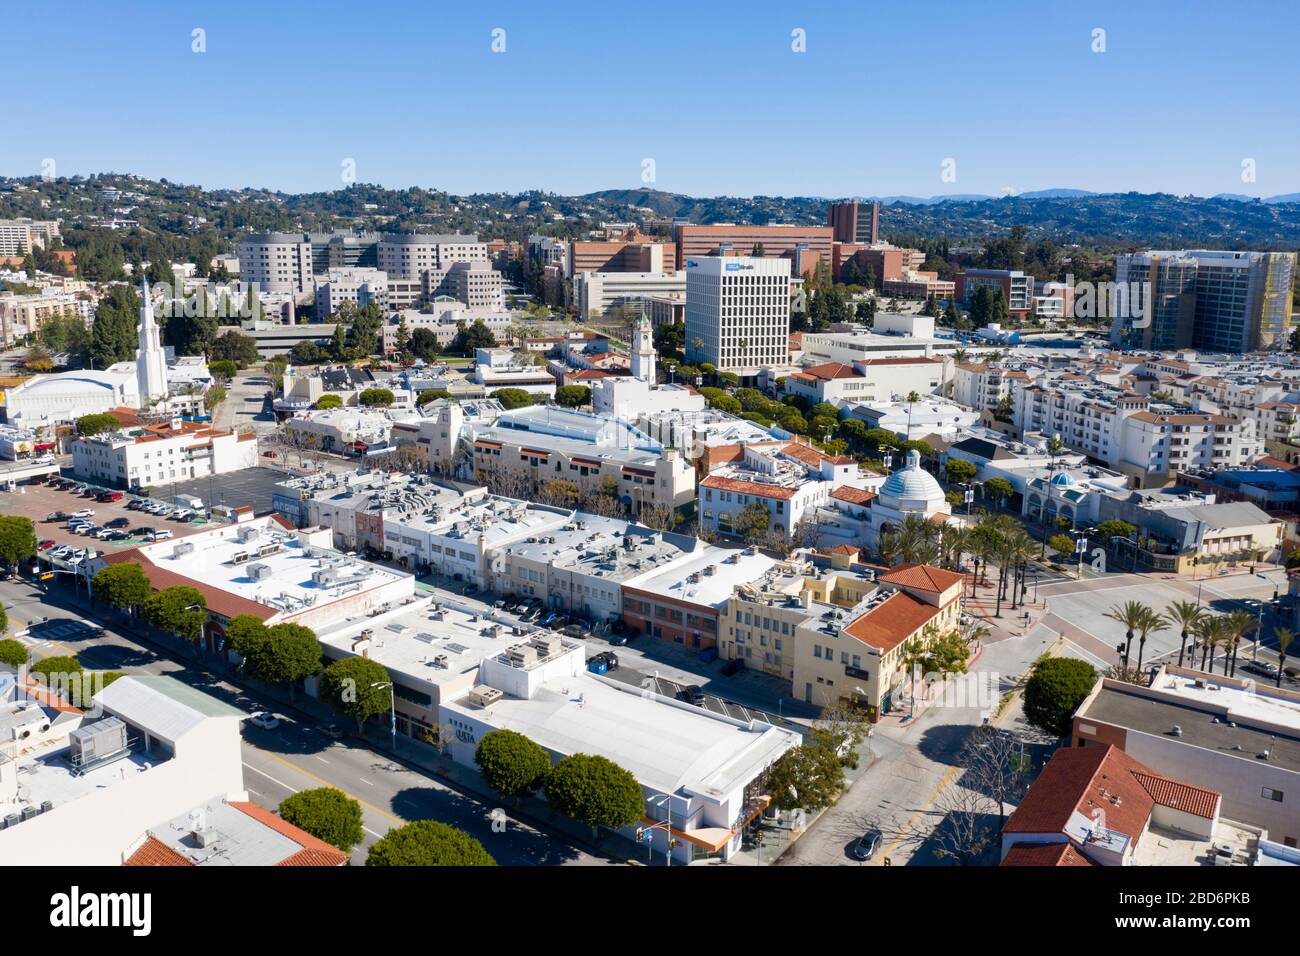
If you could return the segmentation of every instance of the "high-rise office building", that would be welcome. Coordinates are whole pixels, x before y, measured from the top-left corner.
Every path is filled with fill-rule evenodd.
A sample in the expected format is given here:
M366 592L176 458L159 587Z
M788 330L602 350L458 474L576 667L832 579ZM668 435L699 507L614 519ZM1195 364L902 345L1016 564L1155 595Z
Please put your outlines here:
M686 261L685 344L687 361L692 364L709 362L721 370L752 376L765 366L783 366L789 363L790 297L791 260L787 259L727 256L690 258Z
M849 201L829 204L827 223L832 227L834 242L874 245L878 242L879 202L864 203L854 199Z
M1134 328L1135 303L1130 293L1128 307L1114 315L1111 337L1117 343L1158 349L1190 347L1209 352L1237 353L1287 348L1293 299L1292 285L1297 261L1296 253L1236 251L1189 250L1185 251L1149 251L1116 258L1116 284L1122 288L1146 281L1148 285L1139 287L1142 303L1150 302L1150 336L1145 328ZM1190 271L1195 273L1188 300Z

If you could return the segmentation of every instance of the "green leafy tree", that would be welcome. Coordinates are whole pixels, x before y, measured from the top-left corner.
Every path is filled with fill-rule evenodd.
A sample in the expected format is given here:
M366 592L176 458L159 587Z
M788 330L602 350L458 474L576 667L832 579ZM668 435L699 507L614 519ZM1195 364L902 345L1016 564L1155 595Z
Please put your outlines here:
M1042 659L1035 667L1025 686L1023 707L1026 720L1033 726L1057 738L1068 736L1071 732L1073 715L1096 683L1096 670L1085 661L1072 658L1052 658Z
M128 612L135 608L142 606L153 592L152 584L139 563L131 562L107 566L97 572L92 581L92 592L96 600L101 600L113 607Z
M234 362L227 360L217 360L209 363L209 369L213 376L219 379L223 379L228 381L234 378L238 372L238 368Z
M8 622L7 611L1 603L0 606L0 636L8 632Z
M342 407L343 403L342 399L339 395L331 393L325 393L318 398L314 407L321 410Z
M19 641L11 639L0 640L0 663L16 670L26 665L29 656L27 648Z
M1006 502L1015 494L1015 488L1008 479L998 477L987 479L983 484L983 493L986 498L992 497L1005 506Z
M558 386L555 393L555 399L558 404L567 407L576 408L590 404L592 397L591 389L587 386L579 385Z
M955 458L948 458L944 466L947 479L950 484L960 484L967 483L974 479L978 471L977 466L966 460Z
M392 405L395 398L393 392L386 388L369 388L361 392L358 397L359 404L365 407L379 407L386 408Z
M548 803L552 809L590 826L594 835L598 826L616 829L639 821L645 814L645 803L641 786L630 772L604 757L584 754L574 754L559 761L547 775L544 786Z
M481 348L487 349L496 348L496 337L481 319L461 329L453 343L452 350L472 355L474 351Z
M91 437L98 434L114 432L121 428L120 422L112 415L105 413L94 413L79 417L75 422L78 434L84 437Z
M37 541L34 524L30 519L20 516L0 516L0 560L14 568L21 562L34 556L37 548Z
M114 285L97 305L95 319L92 327L89 354L94 368L104 369L115 363L133 358L138 345L138 335L137 331L140 300L133 288L128 285Z
M40 677L48 684L53 684L59 676L84 674L84 666L74 657L57 655L44 658L31 665L30 672Z
M422 406L431 402L441 400L454 400L454 397L450 391L443 389L428 389L418 393L416 401L417 406Z
M254 365L258 360L256 341L251 337L232 330L224 333L215 339L211 348L210 357L218 361L229 361L241 369Z
M372 659L361 657L350 657L335 661L323 670L320 682L320 694L322 701L339 715L355 718L360 733L365 720L389 711L391 706L390 677L386 669Z
M410 866L417 867L440 866L495 866L496 862L479 841L463 831L434 820L418 820L401 827L393 829L370 847L365 866Z
M334 787L320 787L297 792L289 796L279 805L278 812L281 818L323 841L345 852L350 852L363 838L361 803Z
M845 786L843 767L833 748L820 744L802 744L787 751L768 769L766 785L775 807L787 811L801 808L813 812L831 806Z
M503 797L519 799L540 788L551 767L550 758L546 750L529 738L517 732L503 729L490 732L481 739L475 751L475 762L488 786Z
M526 390L518 388L503 388L493 392L490 397L499 401L504 409L509 410L532 405L534 401L534 396Z
M195 643L199 641L207 618L206 599L200 591L188 586L170 586L154 593L143 602L142 608L145 619L158 628Z
M1096 526L1095 531L1096 536L1104 543L1109 543L1113 537L1121 537L1128 538L1138 530L1136 526L1128 522L1117 519L1112 519L1103 522Z
M292 623L281 623L265 629L263 636L249 641L248 653L244 655L244 670L251 677L271 683L287 685L292 699L295 684L321 671L321 648L315 633L305 626Z
M760 501L752 501L744 506L737 514L733 522L733 528L738 535L749 544L754 544L764 539L768 534L771 524L771 517L767 505Z
M1061 557L1067 557L1073 555L1075 548L1074 539L1065 534L1058 534L1050 537L1048 543L1051 548Z

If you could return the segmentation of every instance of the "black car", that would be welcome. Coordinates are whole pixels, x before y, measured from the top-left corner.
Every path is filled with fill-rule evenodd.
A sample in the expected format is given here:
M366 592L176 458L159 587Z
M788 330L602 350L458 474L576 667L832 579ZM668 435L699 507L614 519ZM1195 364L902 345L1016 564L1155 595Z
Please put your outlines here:
M870 861L879 848L882 837L881 831L873 829L868 831L861 837L853 843L850 849L850 853L854 859L863 862Z
M118 517L107 522L104 527L112 529L126 528L130 523L130 519L123 517Z
M149 527L138 527L133 529L129 533L130 536L141 537L154 533L155 528Z
M696 706L704 706L705 702L706 696L701 686L697 685L689 685L680 691L678 697L682 700Z
M130 539L130 535L126 530L116 529L109 534L102 540L111 541L124 541Z

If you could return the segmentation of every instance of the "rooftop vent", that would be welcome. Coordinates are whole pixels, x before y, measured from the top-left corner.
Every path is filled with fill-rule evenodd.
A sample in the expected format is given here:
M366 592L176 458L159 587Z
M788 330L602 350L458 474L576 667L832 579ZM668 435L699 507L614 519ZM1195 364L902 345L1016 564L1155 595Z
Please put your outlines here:
M268 579L271 575L271 570L270 566L262 563L249 564L245 572L251 580L260 582Z

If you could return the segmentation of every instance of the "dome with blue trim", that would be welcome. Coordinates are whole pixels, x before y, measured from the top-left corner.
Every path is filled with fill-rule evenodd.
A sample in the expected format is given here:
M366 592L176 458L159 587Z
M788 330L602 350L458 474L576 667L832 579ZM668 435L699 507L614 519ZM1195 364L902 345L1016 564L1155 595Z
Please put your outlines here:
M1065 472L1061 472L1054 475L1050 480L1050 484L1058 488L1073 487L1076 483L1072 476Z
M907 463L904 468L890 475L880 488L879 495L883 497L912 500L944 500L944 493L938 481L920 466L920 455L914 448L907 452Z

